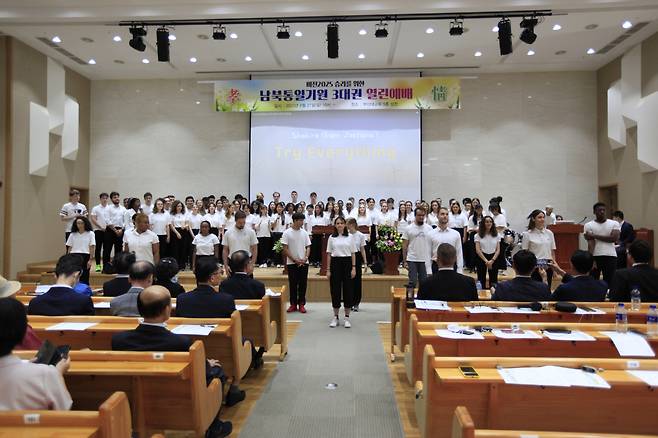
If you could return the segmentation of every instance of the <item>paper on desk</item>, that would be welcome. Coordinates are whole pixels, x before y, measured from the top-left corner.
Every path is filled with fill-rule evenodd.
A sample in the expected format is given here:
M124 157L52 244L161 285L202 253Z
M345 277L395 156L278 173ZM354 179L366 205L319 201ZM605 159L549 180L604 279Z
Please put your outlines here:
M188 335L207 336L218 326L213 324L205 325L201 325L184 324L174 327L170 332L177 334Z
M627 357L625 356L646 357L655 357L655 354L646 339L642 336L634 332L621 333L614 331L602 331L601 334L610 337L618 351L620 356Z
M591 311L583 309L579 307L578 307L574 313L578 315L589 315L606 314L606 312L600 309L596 308L592 308L592 310Z
M424 300L415 300L415 305L417 309L430 310L442 310L449 311L452 309L448 305L446 301Z
M267 290L266 288L266 295L276 297L281 296L281 293L275 292L268 288Z
M98 323L94 322L90 323L76 322L63 322L51 326L46 328L46 331L83 331L89 328L98 324Z
M246 310L249 306L250 305L240 304L236 304L236 310L241 311Z
M592 336L588 334L581 331L576 330L572 330L571 333L561 333L551 332L544 330L542 334L551 340L560 341L595 341L596 339Z
M600 376L594 373L589 373L579 369L575 369L556 366L544 366L538 367L504 368L498 369L499 373L507 384L543 386L569 387L574 386L610 389L610 385Z
M504 332L500 329L493 329L492 332L495 337L503 339L541 339L542 336L536 332L531 330L521 330L517 333Z
M435 331L439 337L451 339L463 339L482 340L484 339L483 335L479 332L470 329L467 330L474 333L469 335L462 333L458 333L445 329L436 329Z
M37 285L34 292L36 296L37 295L41 295L49 291L49 289L53 286L51 285Z
M476 314L491 313L502 313L502 311L498 308L486 306L465 306L464 308L470 313Z
M506 307L499 307L500 310L505 313L524 314L537 314L541 312L539 311L533 311L532 309L528 308Z
M109 309L110 307L110 301L101 301L99 302L94 302L93 307L99 309Z
M628 373L639 379L640 379L650 386L654 387L658 387L658 371L642 370L627 370Z

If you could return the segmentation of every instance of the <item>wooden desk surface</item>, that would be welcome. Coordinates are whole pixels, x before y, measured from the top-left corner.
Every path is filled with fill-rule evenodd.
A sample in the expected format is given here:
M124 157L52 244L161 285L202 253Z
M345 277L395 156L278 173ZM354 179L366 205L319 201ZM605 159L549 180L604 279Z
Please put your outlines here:
M93 438L98 437L98 428L90 427L68 427L64 426L58 427L30 427L26 426L20 427L4 427L0 426L0 438Z
M132 322L123 320L119 320L115 322L111 321L100 321L95 325L79 332L108 332L113 333L135 329L139 324L136 320ZM217 324L219 325L212 330L211 334L227 334L230 330L230 326L223 324L219 324L216 320L210 319L187 319L181 324L180 319L178 323L170 322L167 326L170 331L179 325L192 325ZM45 331L48 328L60 322L47 321L40 321L30 316L28 322L35 331ZM63 317L62 322L95 322L95 317L78 317L84 319L70 320L69 317ZM48 330L55 331L78 332L78 330Z

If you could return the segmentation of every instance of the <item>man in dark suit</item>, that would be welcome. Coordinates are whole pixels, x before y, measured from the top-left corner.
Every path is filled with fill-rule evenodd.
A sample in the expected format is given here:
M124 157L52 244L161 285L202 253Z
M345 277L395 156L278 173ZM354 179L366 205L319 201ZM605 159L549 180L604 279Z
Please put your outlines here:
M531 252L527 250L519 250L513 257L513 266L516 276L513 280L498 283L492 294L492 300L497 301L519 301L524 302L543 301L547 301L551 300L551 293L547 284L531 279L531 274L535 268L537 261L536 256ZM541 277L545 277L545 272L543 272ZM540 269L540 272L544 269Z
M637 287L641 293L641 300L645 302L658 302L658 270L650 265L653 255L653 251L649 243L643 240L636 240L630 245L628 259L632 267L616 271L610 289L610 301L617 302L627 302L631 300L630 291Z
M152 285L154 272L154 267L152 263L143 260L132 264L129 270L129 279L131 287L126 293L112 299L110 303L110 309L113 316L139 316L138 303L137 297L142 290Z
M197 283L197 287L193 290L187 293L180 295L177 299L176 312L176 316L180 317L199 318L229 318L236 309L235 304L235 300L232 295L223 292L217 292L216 288L219 283L220 273L220 267L217 258L213 257L205 257L197 261L195 275Z
M136 261L136 257L134 253L125 252L121 252L115 256L113 263L118 273L114 279L106 281L103 285L103 296L115 297L126 293L130 289L131 285L129 281L129 269Z
M635 233L633 225L624 220L624 213L618 210L613 213L613 220L619 222L621 227L619 238L616 246L617 258L617 269L622 269L627 267L627 250L630 245L635 239Z
M246 251L240 250L233 253L229 260L231 275L226 279L222 281L219 288L222 293L227 293L231 295L236 299L262 299L265 294L265 287L263 283L250 277L247 271L247 265L250 261L250 257Z
M554 292L552 298L555 301L600 302L605 301L608 285L604 281L595 279L589 274L593 266L594 260L592 256L588 251L576 250L570 258L571 264L578 274L572 276L560 268L555 261L551 261L551 266L556 273L562 277L562 283Z
M32 299L28 307L28 314L34 315L57 316L80 315L94 315L95 313L91 297L74 292L73 288L78 282L83 268L81 267L82 259L76 254L67 254L59 258L55 270L57 278L56 283L45 293Z
M137 305L143 320L136 329L114 334L112 338L112 349L123 351L188 351L193 342L189 337L172 333L166 327L166 323L171 314L171 297L168 290L161 286L151 286L139 293ZM232 430L232 424L228 422L222 422L216 417L206 435L216 438L228 436ZM215 360L208 360L207 371L219 365Z
M431 276L421 281L418 290L417 298L423 300L460 301L474 301L478 300L478 295L475 282L473 278L458 273L454 270L457 255L455 247L447 243L443 243L438 246L437 255L438 271Z

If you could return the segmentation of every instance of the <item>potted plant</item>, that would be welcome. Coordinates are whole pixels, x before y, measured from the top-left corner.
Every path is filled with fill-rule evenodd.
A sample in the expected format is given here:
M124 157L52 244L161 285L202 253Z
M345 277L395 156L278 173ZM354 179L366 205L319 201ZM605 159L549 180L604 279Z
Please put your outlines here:
M274 243L273 247L273 251L278 254L282 253L283 249L283 244L281 240L281 238ZM286 260L283 260L283 264L284 268L283 273L287 275L287 267Z
M398 265L400 258L400 252L402 248L402 236L394 227L383 225L378 227L378 236L375 247L384 255L384 275L399 275Z

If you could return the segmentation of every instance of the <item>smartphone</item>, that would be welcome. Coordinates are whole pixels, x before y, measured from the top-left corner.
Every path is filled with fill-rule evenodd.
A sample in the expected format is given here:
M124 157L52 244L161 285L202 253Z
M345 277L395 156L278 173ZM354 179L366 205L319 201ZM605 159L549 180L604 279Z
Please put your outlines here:
M57 354L58 352L60 356L60 360L68 358L70 349L71 349L70 345L63 345L57 347Z
M479 375L473 367L467 366L460 366L459 369L463 376L469 378L477 378L480 376Z

